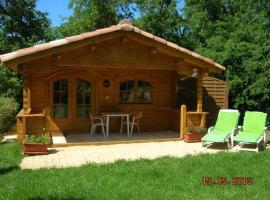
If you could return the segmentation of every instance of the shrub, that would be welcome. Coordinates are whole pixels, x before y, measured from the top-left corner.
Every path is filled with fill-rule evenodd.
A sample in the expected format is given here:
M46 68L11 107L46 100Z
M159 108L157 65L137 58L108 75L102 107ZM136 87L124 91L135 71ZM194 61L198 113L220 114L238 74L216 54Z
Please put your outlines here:
M5 97L0 97L0 134L1 134L10 129L14 122L16 118L16 114L18 109L18 103L14 100L16 99Z

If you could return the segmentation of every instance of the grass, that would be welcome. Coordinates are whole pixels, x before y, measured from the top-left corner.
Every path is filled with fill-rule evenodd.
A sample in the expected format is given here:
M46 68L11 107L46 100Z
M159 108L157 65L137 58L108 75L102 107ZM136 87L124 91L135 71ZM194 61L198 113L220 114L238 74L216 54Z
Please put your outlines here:
M250 152L228 153L223 152L215 154L205 154L197 156L188 156L180 159L167 157L154 160L123 161L119 161L113 164L105 164L101 165L93 164L88 165L77 168L53 169L27 170L21 170L15 167L20 162L19 145L15 143L8 143L10 144L0 145L0 167L6 169L11 167L11 170L3 170L0 176L0 199L37 199L41 200L46 199L72 199L76 200L87 199L231 199L235 198L240 199L269 199L270 173L270 152L266 151L258 153ZM253 177L253 185L203 185L201 180L205 175L213 178L222 177L228 177L229 182L234 177Z
M23 156L22 157L20 146L18 143L14 142L11 143L1 144L0 145L0 175L4 174L15 169L18 169L18 166Z

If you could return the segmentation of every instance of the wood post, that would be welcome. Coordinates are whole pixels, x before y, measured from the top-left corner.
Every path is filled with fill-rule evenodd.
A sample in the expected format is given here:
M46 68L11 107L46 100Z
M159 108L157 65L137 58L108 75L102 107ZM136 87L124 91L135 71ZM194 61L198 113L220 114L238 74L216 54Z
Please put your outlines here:
M203 78L201 74L199 74L197 78L197 112L202 112L203 94L202 78Z
M30 113L31 109L30 104L31 99L30 98L30 89L29 82L28 78L26 78L24 79L23 88L23 109L25 114L26 114Z
M185 132L186 124L186 105L181 105L181 109L180 114L181 112L180 117L180 137L182 140L183 136L184 132Z
M46 107L48 106L45 107L43 112L45 112L42 114L45 114L44 121L45 122L43 122L45 127L44 127L49 134L50 132L50 126L51 118L50 107Z
M200 127L201 127L205 128L206 124L206 115L208 114L203 112L201 116L201 120Z

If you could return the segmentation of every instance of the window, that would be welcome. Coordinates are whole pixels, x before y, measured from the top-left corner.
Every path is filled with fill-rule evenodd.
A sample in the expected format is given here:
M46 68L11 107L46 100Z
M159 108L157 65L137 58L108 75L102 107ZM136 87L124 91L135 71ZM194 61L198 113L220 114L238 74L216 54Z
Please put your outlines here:
M66 79L60 79L62 80L58 80L53 83L53 114L54 118L67 118L68 116L68 80Z
M129 81L121 82L120 85L120 103L152 103L152 86L150 82L139 80L127 80Z
M135 85L135 81L131 80L129 81L128 81L120 83L120 102L123 103L130 103L134 102Z
M76 116L79 118L88 118L91 106L91 86L89 82L81 79L77 79L76 82Z

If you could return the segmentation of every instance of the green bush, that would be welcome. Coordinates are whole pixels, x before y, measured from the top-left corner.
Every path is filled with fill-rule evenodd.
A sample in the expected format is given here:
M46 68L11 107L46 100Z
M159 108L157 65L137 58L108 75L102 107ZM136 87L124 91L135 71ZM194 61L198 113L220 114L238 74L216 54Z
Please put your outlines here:
M16 115L18 108L18 103L12 98L4 97L0 97L0 134L3 133L11 128L12 125L14 124Z

